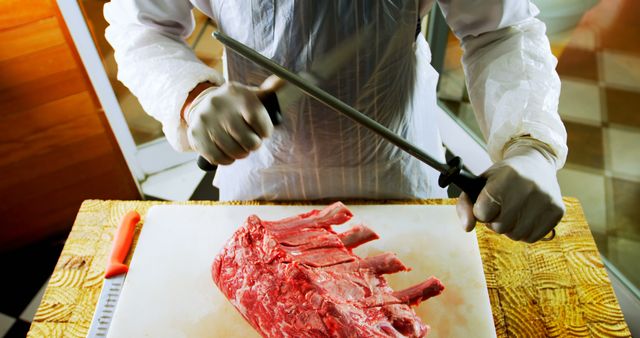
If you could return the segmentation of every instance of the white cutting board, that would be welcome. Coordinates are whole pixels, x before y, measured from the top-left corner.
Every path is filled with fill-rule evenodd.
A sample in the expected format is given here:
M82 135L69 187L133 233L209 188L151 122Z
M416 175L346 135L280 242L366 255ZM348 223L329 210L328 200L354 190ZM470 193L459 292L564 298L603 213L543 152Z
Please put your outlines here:
M215 256L234 231L252 213L266 220L274 220L305 212L318 207L304 206L154 206L148 212L117 307L109 333L111 337L259 337L219 291L211 279L211 264ZM446 287L444 293L421 304L415 310L432 329L429 337L495 337L490 305L475 233L465 233L458 224L454 206L403 205L354 205L349 207L355 216L348 224L365 223L382 237L355 250L362 257L386 251L393 251L412 271L386 276L392 287L397 290L422 281L432 275L438 277ZM343 225L334 228L339 232L346 230L348 226Z

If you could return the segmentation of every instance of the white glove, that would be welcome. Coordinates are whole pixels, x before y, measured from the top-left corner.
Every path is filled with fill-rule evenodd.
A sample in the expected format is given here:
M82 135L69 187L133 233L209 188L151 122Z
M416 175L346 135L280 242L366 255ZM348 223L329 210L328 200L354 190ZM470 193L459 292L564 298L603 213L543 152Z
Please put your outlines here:
M556 226L564 214L565 209L556 175L555 157L547 145L534 139L525 137L516 139L506 150L502 161L496 163L482 175L487 179L486 185L480 193L476 203L472 204L467 195L463 193L460 197L457 206L457 212L467 232L475 227L476 221L485 222L497 233L506 234L510 239L532 243L541 239Z
M192 148L213 164L231 164L237 159L241 159L247 157L251 151L258 149L262 142L263 138L269 137L273 131L273 125L265 108L257 97L258 89L233 82L228 82L218 87L208 88L201 92L185 110L184 118L188 125L188 141Z

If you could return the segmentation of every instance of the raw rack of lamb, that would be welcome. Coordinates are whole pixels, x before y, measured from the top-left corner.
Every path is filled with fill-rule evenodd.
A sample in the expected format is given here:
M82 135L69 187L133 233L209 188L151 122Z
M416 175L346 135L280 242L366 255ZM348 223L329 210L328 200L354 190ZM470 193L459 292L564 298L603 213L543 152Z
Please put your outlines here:
M265 221L252 214L234 234L213 262L212 273L214 282L235 307L254 328L265 337L424 337L429 329L410 307L441 293L444 287L438 279L431 277L422 283L400 291L393 291L382 275L408 270L393 253L384 253L373 257L361 258L353 253L352 249L369 241L380 238L375 232L363 225L356 226L342 233L333 232L332 226L342 224L351 219L352 213L342 203L338 202L323 209L276 221Z

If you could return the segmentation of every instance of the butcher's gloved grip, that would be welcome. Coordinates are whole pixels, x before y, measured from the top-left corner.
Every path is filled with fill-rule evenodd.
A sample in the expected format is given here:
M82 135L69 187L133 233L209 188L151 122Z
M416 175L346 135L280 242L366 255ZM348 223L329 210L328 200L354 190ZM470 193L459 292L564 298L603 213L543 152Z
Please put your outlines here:
M467 196L472 204L475 204L481 192L484 188L487 182L487 178L482 176L476 176L463 170L462 167L462 160L456 156L447 162L450 168L450 169L440 174L438 182L441 188L446 188L449 184L453 184L463 191ZM548 241L554 238L556 233L554 228L548 235L541 239L543 241Z
M271 121L275 127L282 122L282 115L279 104L278 99L275 92L267 91L263 91L258 93L258 98L264 106L267 111ZM212 164L203 157L199 156L197 160L197 165L201 170L209 172L217 170L217 165Z
M495 163L481 176L487 179L485 186L477 197L475 202L466 194L462 194L458 201L457 210L462 224L466 231L471 231L475 226L476 222L481 222L486 224L497 233L504 234L511 239L531 243L545 238L545 234L549 234L554 237L554 228L560 221L565 211L565 208L557 178L556 155L548 145L528 135L524 135L513 139L506 145L502 160Z

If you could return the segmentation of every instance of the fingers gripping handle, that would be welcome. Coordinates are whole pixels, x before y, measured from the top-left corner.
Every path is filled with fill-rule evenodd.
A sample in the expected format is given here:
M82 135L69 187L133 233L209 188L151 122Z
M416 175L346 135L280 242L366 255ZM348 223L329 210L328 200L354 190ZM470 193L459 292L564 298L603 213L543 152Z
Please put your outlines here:
M462 170L462 161L459 157L455 157L446 163L451 167L446 171L441 173L438 182L440 187L444 188L453 183L456 186L467 194L472 203L475 203L480 193L486 184L486 178L477 176ZM544 241L550 241L555 237L556 233L555 229L552 229L550 233L541 240Z
M486 178L482 177L475 176L465 171L461 171L454 179L452 183L458 187L468 195L471 201L475 203L480 193L484 187L486 183Z
M197 160L197 164L200 169L207 172L214 171L217 169L217 165L214 165L208 162L204 157L200 156L199 156Z
M459 157L455 157L447 162L450 168L446 171L441 173L438 182L440 187L444 188L453 183L456 186L467 194L474 204L486 183L486 178L476 176L463 170L462 169L462 161Z
M263 91L257 95L259 99L262 103L267 111L271 121L274 126L279 125L282 121L282 115L277 97L275 92L267 91ZM217 165L209 163L203 156L199 156L197 160L197 164L200 169L204 171L214 171L217 169Z
M259 92L257 96L264 106L267 111L271 121L274 126L281 124L282 120L282 114L280 105L277 97L275 92L269 91L263 91Z

